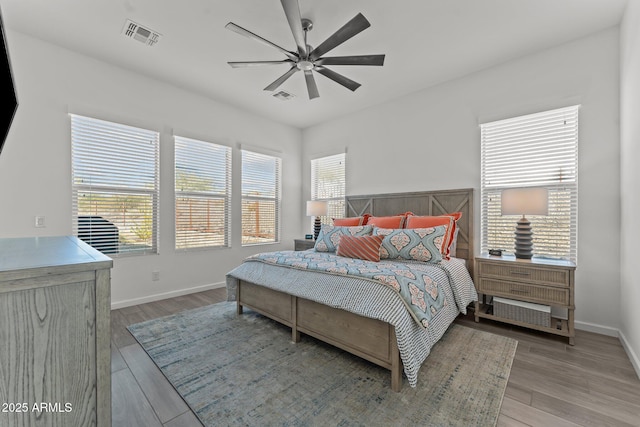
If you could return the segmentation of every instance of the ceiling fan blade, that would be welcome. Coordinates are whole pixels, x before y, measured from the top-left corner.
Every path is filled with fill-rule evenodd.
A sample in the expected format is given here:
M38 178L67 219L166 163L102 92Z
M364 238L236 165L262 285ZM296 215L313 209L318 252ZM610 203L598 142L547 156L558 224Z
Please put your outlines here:
M342 43L356 35L371 25L367 19L360 13L342 27L311 52L310 57L311 60L315 60L319 58Z
M272 83L263 89L266 91L274 91L296 72L300 70L294 65L284 74L277 79Z
M314 62L317 65L357 65L380 66L384 65L385 54L379 55L366 55L350 56L330 57L320 58Z
M333 71L322 66L317 66L313 69L319 73L341 85L351 90L351 91L355 91L355 90L362 85L340 74Z
M309 97L309 99L313 99L319 97L319 94L317 86L311 70L306 70L304 71Z
M281 0L282 5L298 49L298 53L302 59L307 56L307 51L303 28L302 27L302 20L300 12L298 0Z
M284 54L290 59L296 61L298 58L296 54L285 49L263 38L258 35L235 24L230 22L224 27L237 33L249 38L254 39L262 43L272 47L278 50Z
M229 65L234 68L244 68L248 67L261 66L278 65L288 63L293 63L293 61L289 59L278 61L240 61L228 62Z

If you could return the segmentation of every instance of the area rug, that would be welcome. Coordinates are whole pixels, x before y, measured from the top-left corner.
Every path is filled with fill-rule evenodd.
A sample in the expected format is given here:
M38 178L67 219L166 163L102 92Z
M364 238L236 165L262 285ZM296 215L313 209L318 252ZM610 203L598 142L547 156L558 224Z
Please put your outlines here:
M434 347L421 368L417 388L411 388L405 379L401 393L390 390L390 372L348 353L304 335L299 343L292 343L290 329L247 309L239 317L235 311L235 302L224 302L129 326L130 331L205 426L237 425L264 426L495 426L517 345L516 340L454 324Z

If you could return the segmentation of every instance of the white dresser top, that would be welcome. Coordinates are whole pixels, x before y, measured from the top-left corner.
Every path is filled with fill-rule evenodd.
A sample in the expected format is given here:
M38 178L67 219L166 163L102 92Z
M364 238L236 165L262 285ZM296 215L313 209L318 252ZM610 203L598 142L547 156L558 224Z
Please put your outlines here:
M6 238L0 238L0 273L4 272L47 267L76 266L84 266L84 269L94 268L112 268L113 260L74 236L58 236L53 237Z

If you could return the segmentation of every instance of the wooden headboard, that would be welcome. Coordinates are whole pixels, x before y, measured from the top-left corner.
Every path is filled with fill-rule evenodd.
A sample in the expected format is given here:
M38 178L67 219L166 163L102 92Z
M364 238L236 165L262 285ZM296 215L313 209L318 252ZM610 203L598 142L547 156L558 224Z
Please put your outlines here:
M474 255L473 204L473 189L462 189L458 190L449 190L366 195L346 196L346 216L360 216L366 213L376 216L386 216L395 215L410 211L417 215L440 215L453 212L462 212L462 216L457 223L459 229L457 241L456 257L467 260L467 267L473 278Z

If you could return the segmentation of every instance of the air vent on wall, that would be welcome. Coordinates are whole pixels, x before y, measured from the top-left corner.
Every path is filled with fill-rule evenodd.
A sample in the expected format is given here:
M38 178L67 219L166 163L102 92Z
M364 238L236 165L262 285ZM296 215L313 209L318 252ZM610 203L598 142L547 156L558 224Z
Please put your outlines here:
M284 101L289 100L295 97L296 96L292 94L282 90L278 92L272 95L272 96L276 98Z
M161 35L157 32L146 27L144 27L132 21L127 19L124 27L122 32L125 36L136 40L149 46L155 45L159 40Z

